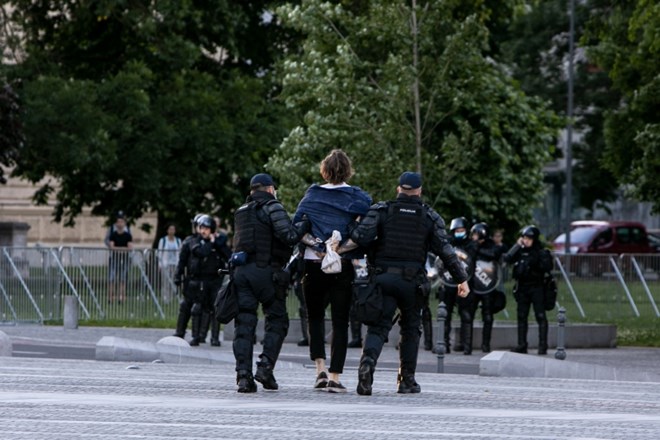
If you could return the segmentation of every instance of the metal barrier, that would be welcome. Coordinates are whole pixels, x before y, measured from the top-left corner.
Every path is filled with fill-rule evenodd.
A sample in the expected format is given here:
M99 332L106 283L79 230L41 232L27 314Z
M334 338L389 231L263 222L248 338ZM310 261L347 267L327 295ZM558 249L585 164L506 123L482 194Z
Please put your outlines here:
M175 320L178 312L180 290L174 283L173 277L178 256L178 251L139 250L111 251L105 248L89 248L71 247L53 248L37 247L25 248L5 247L0 250L0 323L27 322L39 322L62 319L63 297L70 295L77 298L81 320L103 321L108 320L130 321ZM555 272L559 288L558 305L565 308L569 321L606 321L619 318L660 318L660 254L626 255L554 254ZM292 291L286 301L290 317L297 317L300 305ZM515 301L510 300L501 317L515 316ZM509 294L513 286L504 273L504 290Z

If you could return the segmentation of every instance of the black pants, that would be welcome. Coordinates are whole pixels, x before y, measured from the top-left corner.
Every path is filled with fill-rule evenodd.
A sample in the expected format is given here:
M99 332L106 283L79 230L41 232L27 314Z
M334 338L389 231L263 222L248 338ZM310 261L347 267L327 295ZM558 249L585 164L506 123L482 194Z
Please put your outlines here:
M342 260L342 271L338 274L326 274L321 269L321 263L310 261L305 261L305 270L302 285L308 317L309 333L310 359L326 358L324 339L325 325L325 309L329 303L331 310L332 329L331 352L331 360L328 372L342 374L347 352L349 319L352 297L352 282L354 278L354 270L351 262Z
M444 336L445 341L449 341L451 332L451 323L453 315L454 310L457 302L457 287L444 286L443 288L439 289L438 294L438 298L440 302L444 302L446 307L447 315L444 326L445 331Z
M546 311L544 305L544 290L542 285L526 285L518 285L514 295L517 302L517 320L519 324L523 323L527 324L530 308L533 307L535 317L538 324L541 325L547 322Z
M490 293L488 294L475 294L473 300L470 305L471 305L471 313L474 320L475 315L481 303L481 314L483 323L492 325L493 321L493 316L491 304L492 302L492 297Z
M363 348L363 355L368 356L375 360L379 358L385 341L393 325L392 320L398 307L401 313L400 326L400 346L399 353L401 370L414 373L416 369L420 335L421 307L422 302L417 298L417 282L413 280L405 280L401 275L390 273L384 273L376 276L376 281L381 287L383 294L383 317L377 325L368 326L367 334Z
M253 355L253 343L258 319L257 314L258 307L261 303L265 317L265 333L261 357L265 356L270 363L274 366L279 356L283 342L287 334L289 322L284 295L276 295L276 289L273 279L273 269L269 267L260 268L253 262L235 269L234 281L238 294L239 313L235 320L235 335L233 343L233 351L236 361L236 371L252 371Z
M209 318L213 314L214 308L214 302L215 296L222 283L222 279L218 277L203 279L194 279L189 282L186 292L186 301L194 303L198 303L202 306L196 313L192 313L193 327L193 337L201 339L203 336L203 324L204 320Z

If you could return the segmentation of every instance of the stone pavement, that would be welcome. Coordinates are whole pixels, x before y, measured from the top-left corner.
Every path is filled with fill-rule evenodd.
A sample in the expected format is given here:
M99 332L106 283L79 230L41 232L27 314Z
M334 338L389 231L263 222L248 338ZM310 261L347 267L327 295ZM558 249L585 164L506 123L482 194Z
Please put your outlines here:
M555 379L483 377L475 375L418 373L417 378L422 387L420 395L396 395L396 350L387 347L376 372L373 397L358 396L354 391L357 383L356 370L349 365L359 357L359 350L349 350L349 362L342 380L349 390L344 396L312 391L314 374L304 348L286 343L282 354L289 358L275 369L281 391L269 392L241 395L235 392L235 375L232 364L202 365L182 365L0 357L0 439L126 439L130 438L225 439L267 438L272 439L462 439L659 439L660 435L660 383ZM0 327L14 341L35 341L93 346L101 337L109 335L153 342L172 333L167 330L82 328L64 331L61 327ZM610 350L568 350L569 360L580 358L620 367L658 369L660 350L619 348ZM467 367L478 364L481 352L471 356L449 354L446 362ZM427 366L434 366L435 355L420 351L420 363ZM230 353L230 343L225 343L218 350Z

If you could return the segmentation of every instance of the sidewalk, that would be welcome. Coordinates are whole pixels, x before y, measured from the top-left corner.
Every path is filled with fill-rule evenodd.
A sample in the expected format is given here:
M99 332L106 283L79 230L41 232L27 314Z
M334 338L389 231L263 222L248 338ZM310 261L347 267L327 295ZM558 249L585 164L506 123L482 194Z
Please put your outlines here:
M66 330L59 326L20 325L18 326L0 326L0 331L4 332L15 342L41 342L53 345L67 345L93 347L104 336L114 336L146 342L156 342L163 337L170 336L173 331L168 329L144 329L105 327L80 327L75 330ZM567 347L567 361L588 363L637 371L654 371L660 373L660 348L642 348L626 347L610 349L573 349ZM485 355L479 350L474 350L471 356L453 353L446 355L444 361L450 373L459 373L476 374L480 359ZM282 350L282 359L306 365L312 365L307 347L299 347L295 344L285 343ZM420 348L418 362L420 371L435 372L437 367L437 356ZM379 362L381 368L396 368L398 361L398 351L390 346L385 346ZM347 359L347 368L356 368L360 355L360 349L349 349ZM224 341L221 348L212 348L202 345L200 349L220 350L231 354L231 342ZM551 348L547 357L553 357L555 350ZM255 353L259 353L260 347L257 343ZM530 350L531 355L536 356L534 350ZM329 357L329 344L326 351Z

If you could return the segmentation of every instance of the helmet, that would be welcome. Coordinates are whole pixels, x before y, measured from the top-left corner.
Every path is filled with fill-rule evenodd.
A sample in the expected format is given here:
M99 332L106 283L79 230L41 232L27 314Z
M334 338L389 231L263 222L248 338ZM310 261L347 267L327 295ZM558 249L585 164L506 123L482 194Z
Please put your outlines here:
M471 229L470 234L471 232L471 235L477 234L478 235L478 239L486 239L489 235L489 229L487 224L482 222L478 223L476 223Z
M539 238L540 234L540 230L534 225L529 225L524 227L521 231L520 235L528 237L533 239L536 240Z
M467 230L468 226L468 222L466 218L464 217L459 217L452 219L449 230L452 232L457 229L462 228Z
M204 214L198 219L197 224L198 226L202 227L206 227L210 229L212 233L214 233L216 229L216 224L212 217L208 215Z
M206 214L201 213L197 213L199 214L196 214L192 221L193 226L197 226L200 219L200 218L204 216Z

